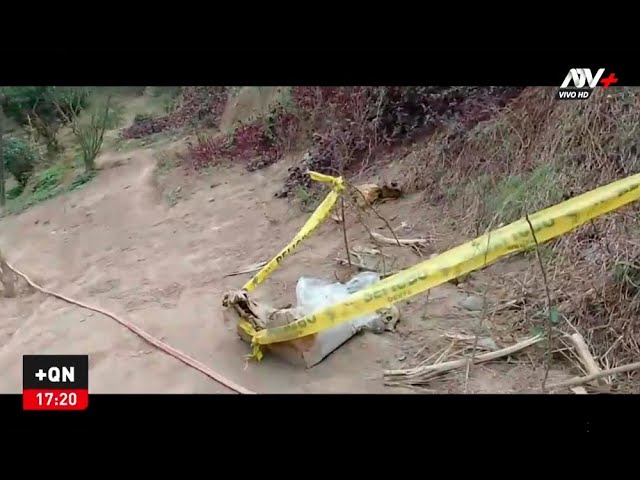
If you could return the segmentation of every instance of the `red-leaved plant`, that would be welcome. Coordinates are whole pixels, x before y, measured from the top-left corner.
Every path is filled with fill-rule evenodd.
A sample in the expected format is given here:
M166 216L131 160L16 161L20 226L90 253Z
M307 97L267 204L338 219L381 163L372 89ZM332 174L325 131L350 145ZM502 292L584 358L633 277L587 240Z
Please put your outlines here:
M278 106L268 117L243 126L227 137L199 138L197 144L191 147L191 165L198 168L224 161L243 162L249 170L262 168L275 162L292 149L308 149L302 164L291 168L285 186L279 195L286 196L300 184L310 187L310 181L305 172L309 169L332 174L343 174L356 168L365 169L372 159L388 151L400 142L411 142L421 135L427 134L442 125L456 125L453 131L467 129L486 118L521 90L497 87L291 87L292 104L288 109Z
M160 132L179 129L192 124L209 128L217 127L226 104L227 96L227 87L214 86L216 87L185 87L183 91L180 105L173 112L157 118L141 117L132 125L121 132L122 138L141 138Z

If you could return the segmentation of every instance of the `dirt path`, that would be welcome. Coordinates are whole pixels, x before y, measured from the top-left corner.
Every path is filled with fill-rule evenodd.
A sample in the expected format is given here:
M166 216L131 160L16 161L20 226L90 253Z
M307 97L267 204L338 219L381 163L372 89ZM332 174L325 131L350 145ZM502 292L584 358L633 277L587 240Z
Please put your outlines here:
M305 215L273 197L287 169L283 163L253 174L232 170L217 170L207 177L171 178L172 188L160 186L154 174L155 162L152 150L141 150L116 157L102 156L101 163L107 166L94 181L83 189L37 206L19 216L0 220L0 246L11 262L51 290L106 308L126 318L236 382L258 392L337 393L407 392L382 386L381 371L387 366L399 367L407 359L407 347L415 348L438 337L445 326L468 325L470 316L455 312L462 293L451 284L432 290L428 316L423 299L408 303L399 333L382 335L364 334L353 339L317 367L306 371L267 356L260 364L246 364L244 357L249 348L223 325L219 302L224 291L241 285L249 276L223 278L225 274L271 256L304 224ZM91 391L95 393L229 393L224 387L154 348L108 318L39 294L24 292L18 299L0 299L0 393L21 391L21 354L90 354ZM259 298L280 300L283 304L295 301L295 283L302 274L333 279L335 265L332 260L343 250L341 232L334 222L328 222L255 293ZM518 365L502 370L478 369L470 391L515 391L525 381L538 381L539 372L520 372ZM364 237L354 229L349 236L356 241ZM391 208L411 208L409 203Z

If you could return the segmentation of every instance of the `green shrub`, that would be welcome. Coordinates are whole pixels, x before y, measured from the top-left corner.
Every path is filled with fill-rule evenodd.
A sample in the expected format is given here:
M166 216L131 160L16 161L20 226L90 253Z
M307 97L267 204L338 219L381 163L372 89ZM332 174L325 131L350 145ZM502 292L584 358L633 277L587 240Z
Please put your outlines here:
M76 177L72 182L69 187L70 190L74 190L81 187L87 183L95 177L96 173L95 171L91 171L87 172L84 172Z
M151 115L143 113L140 113L136 114L133 120L133 124L137 124L147 122L153 120L153 118Z
M63 178L63 169L57 166L54 166L38 173L36 177L36 181L33 187L33 193L45 192L56 188L61 182Z
M10 137L4 140L3 159L6 170L10 172L19 184L24 187L31 176L38 158L37 153L31 145L19 138L14 137Z
M20 124L28 123L28 116L37 115L42 122L47 123L64 120L56 106L57 103L65 114L69 115L73 108L85 109L89 102L89 92L82 89L82 94L74 97L75 102L71 100L70 92L72 87L27 86L19 87L5 87L1 90L5 97L2 108L6 115L12 118Z
M6 196L7 199L11 200L17 198L23 193L24 189L25 188L21 185L17 185L7 191Z
M478 219L481 230L494 227L501 223L510 223L536 211L550 206L562 200L562 191L559 173L553 164L540 164L533 171L523 174L507 176L494 180L487 175L479 176L474 183L477 193L483 197L484 206L478 214Z

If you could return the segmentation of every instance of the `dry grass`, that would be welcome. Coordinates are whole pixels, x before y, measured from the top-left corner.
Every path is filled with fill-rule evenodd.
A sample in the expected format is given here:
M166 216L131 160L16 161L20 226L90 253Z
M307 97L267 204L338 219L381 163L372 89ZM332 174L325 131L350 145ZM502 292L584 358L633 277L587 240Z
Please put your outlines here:
M640 88L598 89L587 102L557 102L554 97L556 89L532 88L526 90L496 115L466 132L448 130L437 133L422 152L413 159L410 188L425 189L428 200L442 205L469 236L517 219L567 198L640 171ZM639 206L632 205L560 239L552 244L549 279L563 322L561 326L569 328L569 322L582 333L599 363L606 369L640 359L640 249ZM527 290L528 304L537 303L543 310L544 296L541 279L530 269ZM522 287L513 282L503 282L512 292L512 299L522 294Z

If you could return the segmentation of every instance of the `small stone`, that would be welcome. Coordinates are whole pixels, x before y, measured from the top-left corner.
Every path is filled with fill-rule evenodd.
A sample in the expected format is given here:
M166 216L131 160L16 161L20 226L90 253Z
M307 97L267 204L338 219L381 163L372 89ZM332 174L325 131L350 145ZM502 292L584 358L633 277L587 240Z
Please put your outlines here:
M210 198L209 200L209 204L210 203L215 201L215 198Z
M484 299L480 297L471 295L464 298L458 302L459 306L467 310L472 311L479 311L483 310L484 306Z
M386 325L384 321L381 317L378 317L372 321L369 325L369 330L373 333L377 334L381 334L385 332L386 326Z

